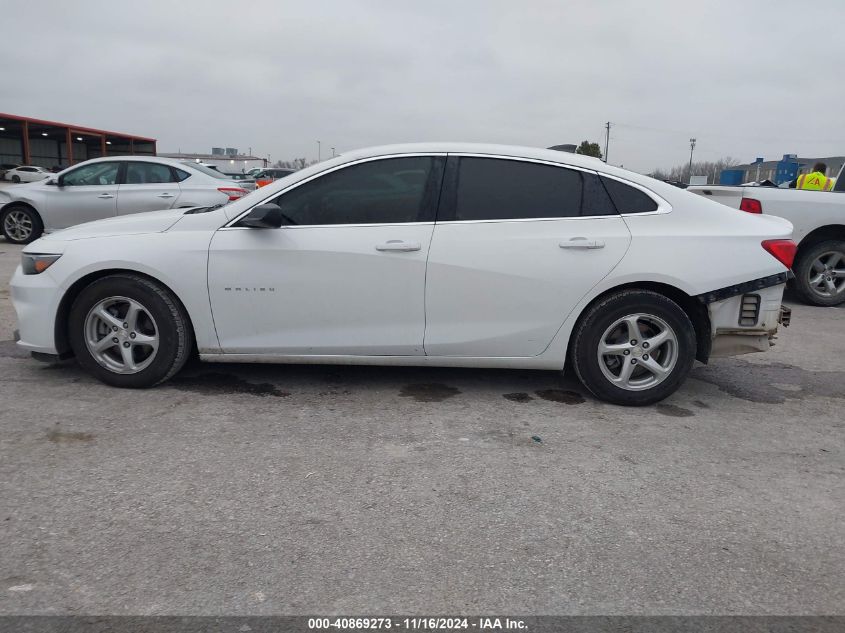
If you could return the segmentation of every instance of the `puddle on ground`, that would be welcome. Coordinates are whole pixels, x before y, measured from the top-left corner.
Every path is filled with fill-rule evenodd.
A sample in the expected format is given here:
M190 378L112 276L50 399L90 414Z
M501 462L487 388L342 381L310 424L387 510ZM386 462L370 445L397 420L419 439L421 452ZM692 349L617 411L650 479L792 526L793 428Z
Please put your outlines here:
M435 383L421 383L405 385L398 394L402 397L410 397L419 402L441 402L445 400L461 393L457 388L446 385Z
M238 394L246 394L264 397L268 396L281 397L288 397L290 393L282 390L270 383L251 383L233 374L217 372L210 372L191 376L179 375L171 379L166 385L179 390L188 391L205 395Z
M691 372L691 377L716 386L721 390L735 397L752 402L778 404L790 399L803 399L809 396L816 396L836 398L845 398L845 371L811 371L787 364L777 363L764 365L751 363L740 359L719 359L710 365L698 367Z
M681 418L695 416L694 412L688 409L670 404L659 403L654 407L659 414L672 417L677 417Z
M520 403L524 403L534 400L528 393L520 392L515 393L510 393L502 394L505 399L515 402Z
M82 432L68 432L52 429L47 432L46 437L51 442L60 444L89 443L94 441L95 437L92 433Z
M535 391L536 395L545 400L555 402L569 404L580 404L585 402L584 398L579 392L557 389L548 389Z

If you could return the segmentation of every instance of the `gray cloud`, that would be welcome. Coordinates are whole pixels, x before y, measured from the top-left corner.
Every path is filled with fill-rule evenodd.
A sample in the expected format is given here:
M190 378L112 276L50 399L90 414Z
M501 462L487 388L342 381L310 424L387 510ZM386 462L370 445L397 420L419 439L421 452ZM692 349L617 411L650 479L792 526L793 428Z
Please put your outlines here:
M730 155L744 160L793 152L809 156L845 153L845 134L839 121L845 88L838 79L845 49L841 35L845 6L840 0L820 1L799 8L793 2L683 2L430 0L426 2L357 1L265 2L112 2L37 2L14 14L5 11L0 72L3 111L157 137L160 151L206 151L213 145L234 146L277 158L316 157L316 139L341 151L374 144L432 140L461 140L545 146L588 139L603 142L603 122L612 121L610 161L641 171L685 161L690 136L698 137L697 156L705 160Z

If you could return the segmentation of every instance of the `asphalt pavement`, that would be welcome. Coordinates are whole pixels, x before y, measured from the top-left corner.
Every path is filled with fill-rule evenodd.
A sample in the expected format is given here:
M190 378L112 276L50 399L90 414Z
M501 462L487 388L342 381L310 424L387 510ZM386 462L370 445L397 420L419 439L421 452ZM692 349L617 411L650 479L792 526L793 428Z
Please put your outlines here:
M794 305L793 322L770 352L697 365L683 389L657 406L631 409L596 402L570 376L528 371L310 366L190 365L175 381L150 391L119 390L102 385L71 364L44 365L19 352L11 339L15 319L4 280L0 298L0 614L365 614L394 613L633 614L845 614L845 310ZM0 240L0 277L10 278L21 249Z

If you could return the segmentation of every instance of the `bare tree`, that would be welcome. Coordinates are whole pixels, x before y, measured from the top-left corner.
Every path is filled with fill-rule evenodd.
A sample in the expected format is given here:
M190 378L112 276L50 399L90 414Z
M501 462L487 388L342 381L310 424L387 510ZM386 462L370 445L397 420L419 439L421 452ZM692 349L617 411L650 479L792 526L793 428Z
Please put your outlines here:
M715 161L701 161L692 163L692 171L690 174L690 167L689 163L684 163L677 165L669 170L659 169L654 170L650 175L655 178L662 180L667 180L683 182L689 182L691 173L694 175L707 176L707 184L717 184L722 170L738 165L739 161L729 156L727 156Z

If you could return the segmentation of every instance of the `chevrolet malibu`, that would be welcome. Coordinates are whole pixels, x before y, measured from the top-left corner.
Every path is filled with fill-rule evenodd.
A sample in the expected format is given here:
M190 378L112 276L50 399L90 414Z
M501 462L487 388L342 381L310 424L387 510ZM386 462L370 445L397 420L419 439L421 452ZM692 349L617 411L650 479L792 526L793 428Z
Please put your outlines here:
M663 399L680 387L696 359L767 350L782 317L781 300L795 248L787 220L741 213L664 183L581 156L541 149L463 144L423 144L362 150L314 165L226 205L151 212L89 223L51 234L28 245L10 286L19 324L19 345L43 361L75 356L80 365L108 385L134 388L151 387L177 374L191 353L212 362L340 363L574 370L583 385L598 398L623 405L645 405Z

